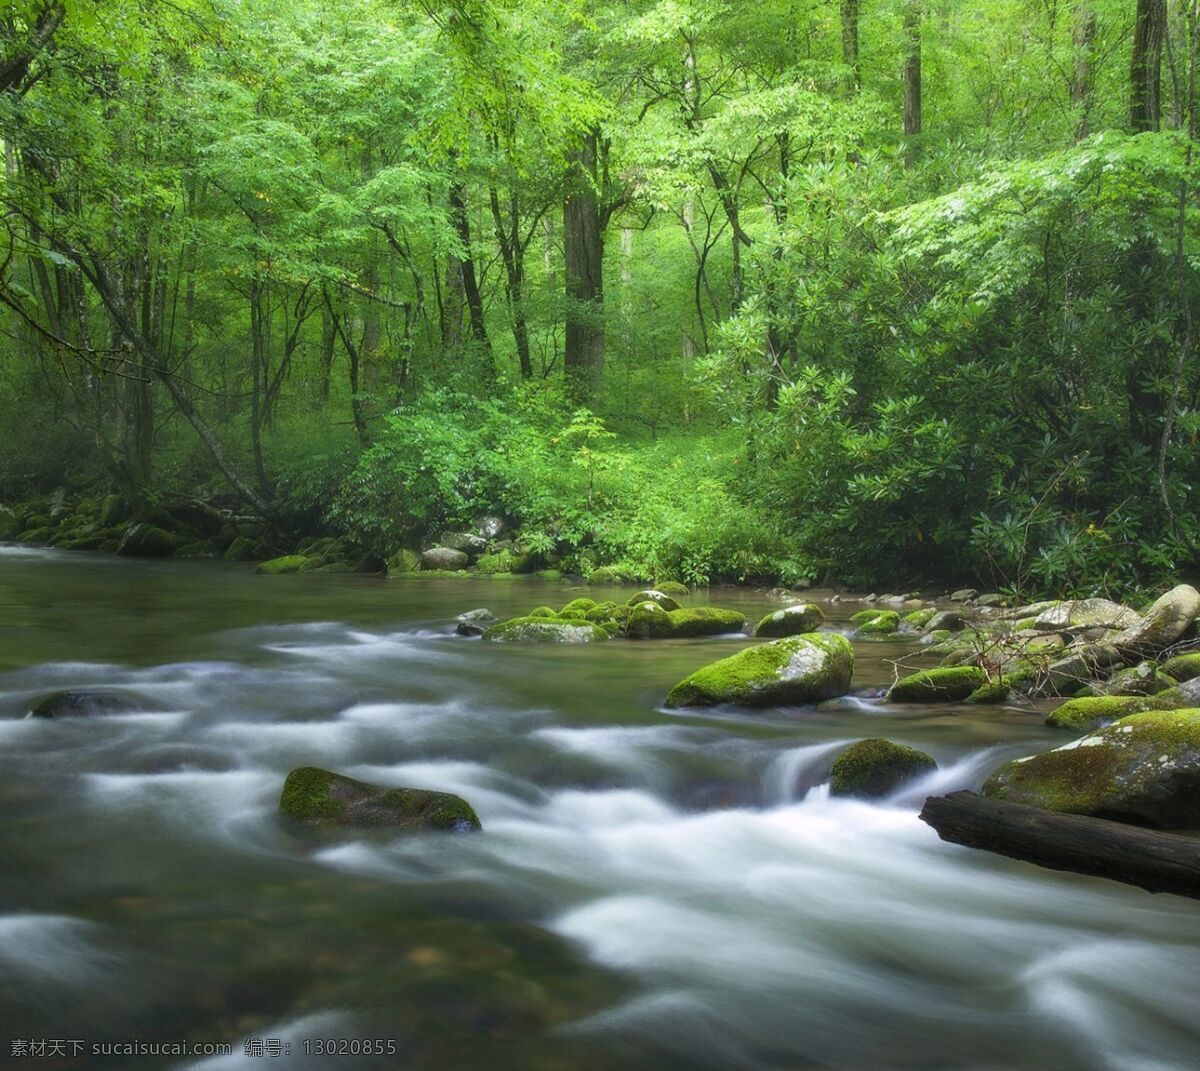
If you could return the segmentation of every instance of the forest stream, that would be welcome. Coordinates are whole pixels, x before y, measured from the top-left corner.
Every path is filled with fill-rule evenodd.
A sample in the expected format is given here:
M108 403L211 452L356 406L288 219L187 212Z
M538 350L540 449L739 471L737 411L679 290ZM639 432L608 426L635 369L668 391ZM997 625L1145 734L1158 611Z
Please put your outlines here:
M454 635L455 615L483 605L506 617L563 596L559 583L302 575L256 577L249 565L201 561L145 562L87 553L0 546L0 1003L4 1038L85 1041L86 1052L27 1066L218 1069L247 1066L456 1069L763 1068L945 1068L1168 1069L1200 1065L1200 1023L1195 1008L1200 916L1188 900L1047 870L943 843L916 815L926 795L977 786L1002 761L1062 742L1032 705L893 707L863 696L755 713L665 710L666 691L689 672L752 641L746 636L564 646L491 644ZM312 763L375 783L455 791L475 806L482 833L401 835L389 830L305 831L278 814L279 793L288 770ZM871 735L908 743L935 755L940 771L880 803L829 798L827 772L840 747ZM49 721L25 716L36 699L56 690L113 688L139 701L139 712ZM890 684L894 660L919 652L915 635L856 642L855 692ZM730 588L694 596L758 616L776 605L765 594ZM229 1055L154 1054L151 1045L227 1043ZM859 603L826 601L827 629L841 629ZM136 1040L147 1048L117 1057L92 1048Z

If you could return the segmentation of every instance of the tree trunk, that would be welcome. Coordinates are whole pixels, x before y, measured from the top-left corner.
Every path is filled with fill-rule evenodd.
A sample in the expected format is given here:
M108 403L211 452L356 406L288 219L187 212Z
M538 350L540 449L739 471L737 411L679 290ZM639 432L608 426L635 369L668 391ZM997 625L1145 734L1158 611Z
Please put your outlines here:
M936 830L942 840L997 853L1052 869L1111 879L1155 892L1167 892L1200 899L1200 840L1175 834L1146 829L1104 819L1057 813L992 799L968 792L956 792L947 796L927 798L920 818Z
M1160 96L1161 62L1166 22L1166 0L1138 0L1135 18L1130 77L1131 95L1130 126L1134 132L1158 130L1160 121Z
M861 73L859 57L859 0L841 0L842 55L843 63L851 70L854 85L857 89L861 83Z
M1071 102L1079 117L1076 129L1076 141L1083 140L1090 132L1090 114L1093 96L1092 53L1096 30L1096 16L1089 0L1080 0L1075 9L1073 33L1074 63L1071 85Z
M569 392L578 403L588 403L594 397L602 371L604 354L603 297L603 240L597 184L597 131L591 130L584 138L574 160L572 188L564 206L565 293L567 301L564 368Z
M907 0L903 16L903 32L905 52L903 73L904 89L903 130L905 139L904 160L906 166L910 166L915 156L915 146L912 141L922 133L921 17L920 0Z
M449 196L453 225L463 247L463 254L458 264L468 311L470 331L474 339L481 344L486 353L490 354L490 348L485 326L483 304L472 250L470 229L464 191L461 185L456 183L451 186Z

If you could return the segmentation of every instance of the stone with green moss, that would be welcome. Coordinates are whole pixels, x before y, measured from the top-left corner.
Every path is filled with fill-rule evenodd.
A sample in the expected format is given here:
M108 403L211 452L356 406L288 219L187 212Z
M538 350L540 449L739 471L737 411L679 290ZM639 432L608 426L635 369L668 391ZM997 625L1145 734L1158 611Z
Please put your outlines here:
M557 616L557 611L551 607L546 605L542 605L535 608L529 612L528 617L543 618L553 618Z
M1189 584L1180 584L1163 595L1145 610L1139 622L1117 634L1111 642L1122 654L1134 653L1138 654L1159 652L1181 638L1200 615L1200 593Z
M1010 695L1013 688L1007 679L999 679L993 681L989 681L972 691L966 698L966 702L978 704L989 704L1006 702Z
M1200 652L1192 652L1169 658L1161 667L1162 671L1177 682L1189 681L1196 678L1200 678Z
M879 738L869 738L857 742L841 753L834 762L831 771L830 791L832 795L874 798L886 796L914 780L937 770L937 763L930 755L911 747Z
M563 576L562 571L554 568L543 568L535 571L534 575L542 580L553 581L560 581Z
M671 611L679 608L679 603L671 596L657 589L645 589L630 597L627 601L626 605L633 607L648 601L656 604L666 611Z
M237 536L232 541L223 555L224 560L237 562L252 561L257 555L257 548L253 541L245 536Z
M1178 681L1166 675L1152 662L1144 661L1135 666L1119 671L1107 681L1094 687L1097 695L1126 696L1153 695L1174 687Z
M689 588L685 585L679 582L671 580L667 580L656 584L655 589L669 596L686 596L690 594Z
M592 570L588 577L588 583L597 585L604 584L609 584L613 585L622 583L624 579L619 571L609 566L602 566Z
M305 555L286 555L260 563L256 568L255 572L266 575L276 575L299 572L309 560Z
M1176 709L1189 704L1182 696L1175 700L1152 696L1086 696L1067 700L1048 715L1044 723L1050 727L1080 731L1090 730L1113 722L1129 715L1150 710Z
M952 633L961 632L968 627L966 620L961 612L957 610L942 610L934 612L924 623L924 627L930 631L944 631Z
M389 788L370 784L315 767L302 767L291 771L286 778L280 798L280 810L295 819L319 826L388 827L416 832L424 831L464 832L478 830L482 827L473 808L459 796L448 793L408 788Z
M649 639L682 638L709 635L715 635L743 631L746 623L744 615L739 612L711 607L684 608L667 611L660 604L650 601L645 601L631 607L625 623L626 634L632 639Z
M844 636L834 633L813 633L776 640L751 647L696 671L673 688L667 698L668 707L699 707L727 703L761 707L818 702L845 694L849 688L854 664L853 648Z
M858 625L873 619L883 612L877 609L865 609L855 613L849 617L850 624Z
M421 558L419 552L406 548L400 548L387 560L387 571L389 575L402 575L417 572L421 566Z
M873 637L890 635L898 630L900 625L900 617L896 611L880 611L870 618L858 624L854 634L861 637Z
M919 672L899 679L889 690L886 697L889 703L945 702L965 699L988 681L986 673L976 666L958 666L949 668L940 668Z
M755 627L754 636L766 638L775 638L815 631L825 621L825 616L820 607L814 604L796 604L769 613L762 618Z
M583 615L597 606L597 602L590 598L582 597L571 600L560 609L559 614L563 616L576 613Z
M903 624L912 628L922 628L939 612L934 608L924 608L922 609L916 609L904 614L901 620Z
M1005 764L992 774L982 788L985 796L1059 812L1086 815L1167 828L1194 828L1200 826L1200 709L1186 708L1168 711L1155 710L1130 715L1055 750Z
M615 615L618 608L615 602L610 600L598 603L590 609L584 615L586 619L599 623L615 619Z
M601 627L580 617L578 620L565 620L558 618L528 616L510 619L491 626L482 635L482 640L496 642L578 644L608 639L608 633Z

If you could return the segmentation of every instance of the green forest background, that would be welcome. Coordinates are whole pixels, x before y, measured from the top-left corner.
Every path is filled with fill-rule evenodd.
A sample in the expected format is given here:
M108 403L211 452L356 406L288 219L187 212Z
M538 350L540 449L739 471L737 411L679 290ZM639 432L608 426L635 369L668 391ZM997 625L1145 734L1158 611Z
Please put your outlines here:
M1199 23L1195 0L763 0L460 0L450 3L391 0L15 0L0 18L0 134L4 147L0 288L0 501L18 507L66 487L71 495L118 493L133 517L195 498L261 519L276 551L305 535L341 536L382 557L497 513L515 528L514 550L586 576L785 582L834 577L854 585L974 582L1027 591L1123 593L1196 571L1198 450L1196 81Z

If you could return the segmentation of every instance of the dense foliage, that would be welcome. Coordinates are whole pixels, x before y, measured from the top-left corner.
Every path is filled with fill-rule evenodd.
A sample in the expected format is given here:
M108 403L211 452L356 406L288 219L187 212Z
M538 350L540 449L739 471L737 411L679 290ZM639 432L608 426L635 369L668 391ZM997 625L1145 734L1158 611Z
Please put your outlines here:
M174 491L232 492L280 531L348 534L381 555L496 512L518 527L522 548L586 575L603 565L631 578L800 580L829 572L857 584L973 581L1031 590L1122 591L1198 569L1200 524L1190 503L1200 471L1200 363L1195 359L1197 11L1193 3L1034 0L732 3L719 0L360 0L347 4L210 0L15 0L0 26L0 134L5 146L0 468L0 500L15 503L65 485L119 491L138 514Z

